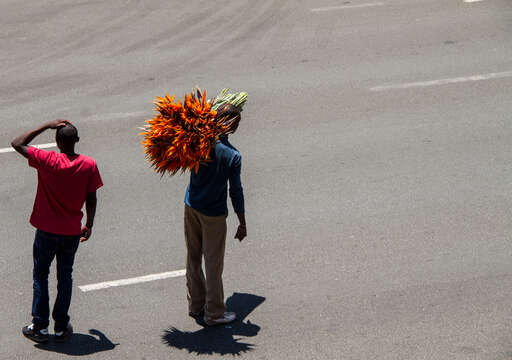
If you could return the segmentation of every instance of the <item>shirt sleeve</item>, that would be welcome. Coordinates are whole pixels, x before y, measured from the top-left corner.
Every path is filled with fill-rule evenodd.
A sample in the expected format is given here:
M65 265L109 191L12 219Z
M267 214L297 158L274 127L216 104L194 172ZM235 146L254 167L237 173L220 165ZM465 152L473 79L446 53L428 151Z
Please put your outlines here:
M244 199L243 190L241 182L241 155L237 154L234 158L231 168L229 179L229 192L232 203L235 213L243 214L245 212L244 205Z
M52 152L47 151L36 148L32 146L28 146L28 162L29 166L34 168L39 169L47 167L51 165Z
M88 185L87 188L87 192L94 192L98 189L103 185L102 179L96 164L94 164L93 172L92 173L89 179Z

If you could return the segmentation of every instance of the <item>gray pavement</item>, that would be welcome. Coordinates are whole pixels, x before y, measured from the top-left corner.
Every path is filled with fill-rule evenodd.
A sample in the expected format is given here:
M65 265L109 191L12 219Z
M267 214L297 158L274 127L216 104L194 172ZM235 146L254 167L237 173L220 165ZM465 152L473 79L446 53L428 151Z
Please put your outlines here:
M66 117L78 126L81 137L79 151L97 159L105 185L99 192L99 205L93 237L80 247L75 266L71 315L76 334L70 344L38 346L23 338L19 330L30 320L33 229L28 222L36 187L35 173L18 154L0 152L0 305L0 359L62 359L75 356L98 359L182 359L193 358L308 359L510 359L512 355L511 175L511 77L402 89L371 91L373 87L512 71L512 4L505 0L466 3L461 0L382 0L378 6L311 12L316 8L374 3L370 1L156 1L0 0L0 123L0 148L7 147L16 135L47 120ZM143 156L137 127L152 115L152 99L169 92L181 95L197 83L212 95L225 86L250 93L239 131L231 139L242 153L249 237L243 243L228 239L224 280L228 305L244 318L231 326L206 330L187 316L184 277L82 293L77 286L176 270L185 268L182 215L187 175L161 178L151 171ZM51 132L33 143L53 142ZM231 216L229 236L234 237L236 221Z

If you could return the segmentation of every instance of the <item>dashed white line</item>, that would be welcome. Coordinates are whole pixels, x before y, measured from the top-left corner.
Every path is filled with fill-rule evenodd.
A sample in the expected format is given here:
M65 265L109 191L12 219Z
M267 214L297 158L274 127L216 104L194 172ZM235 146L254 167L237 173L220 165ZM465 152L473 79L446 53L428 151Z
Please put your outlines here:
M473 81L478 81L494 79L512 77L512 71L508 71L504 72L492 73L475 75L463 77L449 78L434 80L397 84L383 85L370 88L371 91L379 91L397 89L404 89L416 87L422 87L435 86L449 84L466 82Z
M353 4L347 5L331 6L311 9L312 12L324 12L331 11L349 9L362 8L369 7L382 6L385 4L381 2L375 2L373 3Z
M484 1L482 0L464 0L465 3L470 3Z
M57 146L56 143L46 143L48 144L30 145L40 149L51 148L53 148ZM2 148L0 149L0 153L4 153L13 152L15 151L14 148L10 147L6 148Z
M79 288L82 292L86 292L114 287L130 285L158 280L183 276L184 276L186 272L185 268L181 270L173 271L142 276L138 277L131 278L118 280L110 281L87 285L79 286Z

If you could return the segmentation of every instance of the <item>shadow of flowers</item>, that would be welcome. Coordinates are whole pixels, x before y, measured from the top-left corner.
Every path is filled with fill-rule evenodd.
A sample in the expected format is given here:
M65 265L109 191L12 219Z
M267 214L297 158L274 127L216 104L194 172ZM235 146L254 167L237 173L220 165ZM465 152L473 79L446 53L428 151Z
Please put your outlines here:
M234 293L226 302L227 310L236 312L238 318L234 322L226 325L211 327L206 326L202 319L196 319L197 323L203 326L203 328L194 332L181 331L175 327L171 327L165 331L162 337L163 342L171 347L188 350L189 353L204 354L237 355L252 350L254 345L249 343L243 342L241 338L234 337L252 337L257 335L260 329L258 325L251 323L250 321L244 322L244 320L251 312L265 300L265 297L242 293Z

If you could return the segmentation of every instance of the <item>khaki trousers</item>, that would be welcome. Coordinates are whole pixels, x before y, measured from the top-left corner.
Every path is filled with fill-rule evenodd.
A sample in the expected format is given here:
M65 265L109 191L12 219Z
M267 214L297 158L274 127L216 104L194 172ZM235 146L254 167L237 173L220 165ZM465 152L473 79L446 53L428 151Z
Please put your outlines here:
M187 252L186 267L186 274L187 296L190 312L197 313L204 309L206 316L210 319L215 319L223 316L225 309L222 275L223 269L227 228L226 215L213 217L204 215L196 210L185 205L184 218L184 229ZM202 259L204 255L206 279L202 269Z

